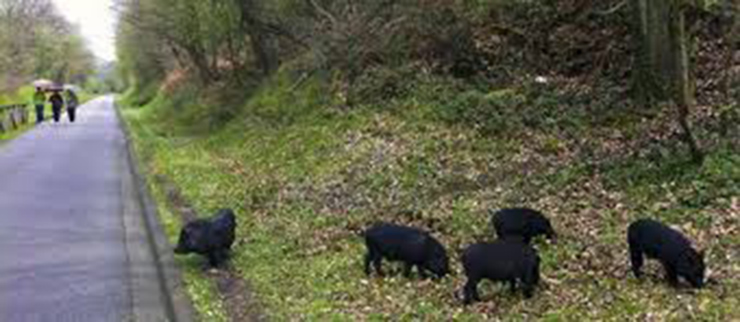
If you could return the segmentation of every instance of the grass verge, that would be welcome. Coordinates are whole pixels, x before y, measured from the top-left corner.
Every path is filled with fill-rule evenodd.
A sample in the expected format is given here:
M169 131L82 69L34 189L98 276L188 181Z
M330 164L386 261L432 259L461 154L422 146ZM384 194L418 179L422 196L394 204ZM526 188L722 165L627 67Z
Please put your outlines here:
M151 140L151 138L143 128L137 117L138 111L127 109L121 112L130 129L133 140L133 145L137 156L142 157L143 170L148 174L147 183L157 206L161 222L170 241L174 246L182 224L182 218L172 209L167 196L166 187L157 183L150 161L152 160L152 151L156 150L158 142ZM175 257L177 264L181 268L184 281L187 291L198 314L199 321L228 321L223 305L223 301L218 295L215 284L208 279L202 265L197 263L194 258Z

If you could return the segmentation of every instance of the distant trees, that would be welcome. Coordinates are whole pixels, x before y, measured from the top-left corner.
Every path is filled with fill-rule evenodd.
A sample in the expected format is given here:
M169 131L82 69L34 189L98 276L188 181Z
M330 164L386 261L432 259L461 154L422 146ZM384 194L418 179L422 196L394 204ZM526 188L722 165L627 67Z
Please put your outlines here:
M50 0L0 0L0 91L12 90L34 78L47 78L60 82L76 81L83 82L87 75L93 71L95 62L93 55L86 49L84 43L75 27L69 24L58 12Z
M242 71L253 56L248 57L250 38L242 32L244 23L241 18L239 4L232 0L199 1L195 0L144 0L128 1L122 0L117 4L120 20L118 31L118 53L121 66L132 81L145 82L163 77L165 71L175 68L190 69L204 82L218 81Z
M422 17L421 12L439 10L437 4L450 1L438 0L421 2L406 0L215 0L208 1L192 0L119 0L117 5L121 20L118 28L119 38L119 59L129 79L153 79L151 73L177 68L190 71L200 80L207 83L215 81L241 81L259 79L275 72L284 61L300 56L310 70L331 70L337 72L339 92L351 104L347 91L367 66L401 60L410 53L409 37L419 34L412 21Z
M116 33L116 43L118 60L117 67L119 76L123 85L142 94L149 84L158 82L164 78L167 66L171 64L165 52L166 47L165 42L161 41L150 28L146 28L133 18L141 14L142 8L137 1L116 4L119 9L119 21Z

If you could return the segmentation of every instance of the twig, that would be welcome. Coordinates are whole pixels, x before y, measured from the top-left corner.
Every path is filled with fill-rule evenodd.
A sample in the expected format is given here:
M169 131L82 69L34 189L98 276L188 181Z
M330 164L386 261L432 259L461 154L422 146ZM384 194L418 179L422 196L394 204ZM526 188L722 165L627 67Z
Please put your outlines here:
M628 1L626 0L624 0L613 7L607 10L598 12L596 14L605 16L613 14L619 11L625 7L628 3Z
M296 82L289 88L289 92L293 92L294 91L304 83L315 71L315 69L307 72L304 72Z
M329 12L325 9L319 5L313 0L306 0L308 4L312 6L318 13L325 17L334 25L336 25L336 23L337 19Z

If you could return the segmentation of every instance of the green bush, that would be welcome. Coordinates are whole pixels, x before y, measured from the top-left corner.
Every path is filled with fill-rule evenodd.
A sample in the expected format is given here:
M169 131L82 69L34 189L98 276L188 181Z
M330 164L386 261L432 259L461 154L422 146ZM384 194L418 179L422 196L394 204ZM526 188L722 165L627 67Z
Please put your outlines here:
M526 101L524 97L513 90L504 89L486 93L475 90L470 90L444 99L436 109L435 114L440 120L451 123L458 123L470 126L482 133L488 135L496 135L512 131L525 125L527 116L519 112L523 107Z
M377 67L366 70L358 80L356 86L352 88L350 94L365 104L382 104L390 102L396 99L409 96L412 92L414 83L416 82L416 71L409 67L403 68L396 68Z

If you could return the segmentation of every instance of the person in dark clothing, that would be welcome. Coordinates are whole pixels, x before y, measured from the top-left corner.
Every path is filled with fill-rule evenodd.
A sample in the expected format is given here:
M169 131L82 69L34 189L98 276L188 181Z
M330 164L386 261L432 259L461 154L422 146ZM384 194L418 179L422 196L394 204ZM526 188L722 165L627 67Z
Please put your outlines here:
M40 123L44 121L44 111L46 100L46 95L41 87L37 87L35 93L33 97L33 102L35 107L36 115L36 124Z
M76 112L77 106L79 105L79 101L77 95L70 89L69 88L66 92L66 98L67 112L70 122L74 123L75 122Z
M52 106L53 118L56 124L60 121L61 116L61 112L64 105L64 100L61 95L59 91L57 90L58 91L54 91L49 100L51 102Z

